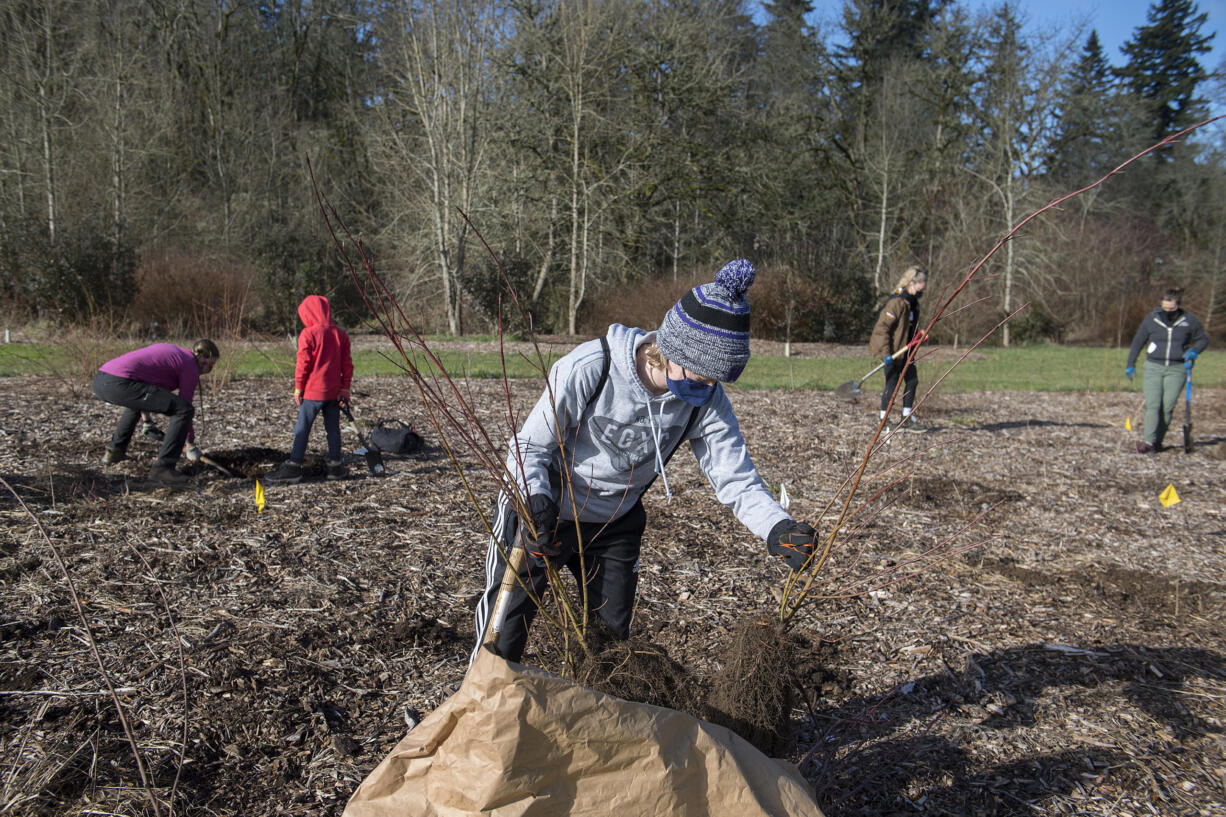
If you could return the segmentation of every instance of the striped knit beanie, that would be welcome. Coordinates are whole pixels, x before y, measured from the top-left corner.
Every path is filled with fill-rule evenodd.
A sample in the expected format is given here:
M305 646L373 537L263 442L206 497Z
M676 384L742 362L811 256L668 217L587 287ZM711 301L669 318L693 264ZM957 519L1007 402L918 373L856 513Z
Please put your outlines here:
M739 259L727 264L718 272L713 283L699 285L684 295L666 314L656 334L656 345L665 358L696 374L723 382L733 382L739 377L750 357L749 337L750 309L744 295L755 278L755 268L749 260Z

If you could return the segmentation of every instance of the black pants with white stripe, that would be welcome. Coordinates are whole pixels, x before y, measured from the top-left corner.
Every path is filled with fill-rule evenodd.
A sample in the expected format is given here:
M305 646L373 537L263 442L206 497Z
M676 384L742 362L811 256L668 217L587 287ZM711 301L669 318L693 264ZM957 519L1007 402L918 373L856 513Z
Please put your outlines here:
M556 533L563 547L561 555L551 560L557 569L566 566L578 583L586 572L587 610L596 614L615 638L628 639L637 583L638 566L646 515L640 500L623 515L608 523L580 523L559 521ZM522 584L512 592L505 620L496 645L499 653L508 660L518 661L522 656L531 624L537 612L537 603L548 591L548 578L543 562L529 554L520 575ZM495 539L491 539L486 561L487 585L476 611L477 650L481 642L493 611L505 568L503 553L509 552L519 530L519 521L504 496L500 496L494 523Z

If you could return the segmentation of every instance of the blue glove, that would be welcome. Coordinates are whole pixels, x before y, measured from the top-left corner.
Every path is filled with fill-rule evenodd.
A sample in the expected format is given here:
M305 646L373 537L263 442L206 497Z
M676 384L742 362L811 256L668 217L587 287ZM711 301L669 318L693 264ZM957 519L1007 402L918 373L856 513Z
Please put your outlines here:
M1131 366L1125 368L1125 372L1126 378L1131 381L1135 375L1136 371L1135 367Z
M1190 364L1194 362L1198 356L1198 351L1194 348L1187 350L1184 355L1184 361Z
M883 361L886 366L889 366L893 361L893 356L888 354L883 357Z

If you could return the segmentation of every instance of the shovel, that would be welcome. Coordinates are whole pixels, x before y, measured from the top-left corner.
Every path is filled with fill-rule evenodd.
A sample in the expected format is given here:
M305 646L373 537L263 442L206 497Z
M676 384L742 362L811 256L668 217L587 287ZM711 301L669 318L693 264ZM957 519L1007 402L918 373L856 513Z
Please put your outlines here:
M1192 424L1190 407L1191 395L1191 374L1192 366L1191 362L1185 362L1186 377L1185 386L1185 422L1183 426L1183 434L1184 450L1186 454L1191 454L1193 449Z
M357 436L365 451L365 459L370 473L381 477L385 472L385 467L379 450L372 446L360 430L353 415L347 405L342 405L341 408L349 422L351 428Z
M233 473L216 461L206 455L202 454L199 459L200 462L217 470L226 476L232 478L236 477Z
M835 391L841 396L849 398L853 398L862 394L861 384L871 376L883 368L887 364L883 361L858 380L849 381L838 386ZM902 355L907 353L911 347L917 344L923 338L918 335L893 357L897 359Z
M843 397L852 398L862 394L861 384L871 376L885 366L884 360L858 380L849 381L837 387L836 393Z

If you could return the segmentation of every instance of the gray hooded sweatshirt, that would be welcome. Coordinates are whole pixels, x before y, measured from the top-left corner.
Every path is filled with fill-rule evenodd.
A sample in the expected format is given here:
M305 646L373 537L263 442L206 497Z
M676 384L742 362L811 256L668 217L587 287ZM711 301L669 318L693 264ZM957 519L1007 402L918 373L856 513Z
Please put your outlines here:
M592 401L605 362L600 340L584 342L552 366L543 395L511 442L507 466L516 484L534 494L545 494L558 503L560 519L599 523L616 519L632 507L663 467L664 462L677 446L694 409L670 392L654 397L638 377L635 364L637 347L654 339L654 334L614 323L607 332L610 360L607 382ZM687 435L692 451L719 498L752 533L765 540L775 523L790 518L764 485L747 452L733 409L722 387L717 385L711 399L701 407ZM558 478L563 455L570 466L570 484Z

